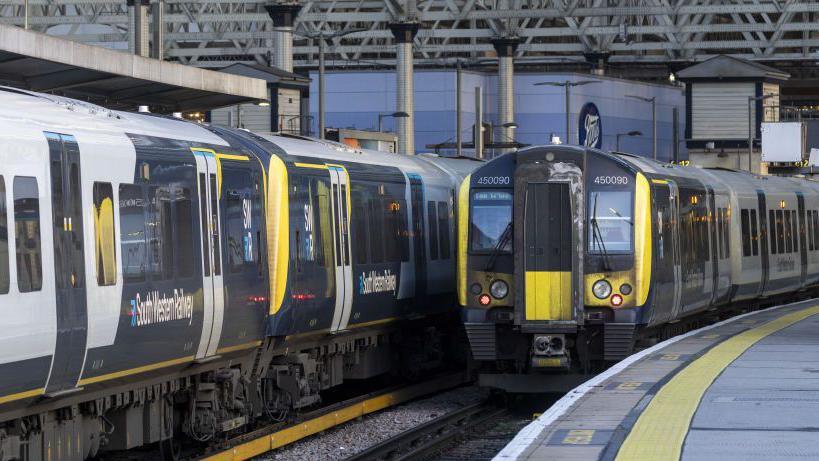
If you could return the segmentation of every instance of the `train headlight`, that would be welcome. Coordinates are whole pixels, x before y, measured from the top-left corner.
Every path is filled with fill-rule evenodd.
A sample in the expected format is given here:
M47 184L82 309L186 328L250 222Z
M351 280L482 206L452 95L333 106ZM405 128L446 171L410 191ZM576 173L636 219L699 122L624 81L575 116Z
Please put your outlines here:
M611 301L612 306L617 307L623 304L623 299L621 295L617 294L616 294L612 296L610 301Z
M631 294L632 290L632 286L627 283L625 283L620 286L620 293L623 295L627 295Z
M490 304L491 300L490 296L488 294L484 294L479 297L479 302L482 306L486 306Z
M490 292L493 297L497 299L501 299L505 298L508 294L509 290L507 283L502 280L494 280L490 286Z
M473 295L478 295L482 292L482 288L480 284L479 283L475 283L471 285L471 291Z
M612 287L608 281L602 279L595 282L592 288L593 294L599 299L606 299L610 295L612 291Z

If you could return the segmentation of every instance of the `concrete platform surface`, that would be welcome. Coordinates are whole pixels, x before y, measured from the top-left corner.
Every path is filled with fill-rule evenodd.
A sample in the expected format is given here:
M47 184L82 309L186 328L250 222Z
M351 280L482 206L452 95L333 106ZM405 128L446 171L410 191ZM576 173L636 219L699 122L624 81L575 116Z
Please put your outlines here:
M727 461L740 460L819 459L819 300L811 300L742 315L671 339L633 355L569 393L528 426L496 456L496 460L641 460Z

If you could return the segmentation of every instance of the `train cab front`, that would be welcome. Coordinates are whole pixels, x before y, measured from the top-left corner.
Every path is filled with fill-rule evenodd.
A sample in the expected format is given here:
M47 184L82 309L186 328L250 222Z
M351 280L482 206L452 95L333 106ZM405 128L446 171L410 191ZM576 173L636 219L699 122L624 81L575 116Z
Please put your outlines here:
M461 209L461 237L461 295L464 322L474 358L480 365L482 384L507 388L496 381L505 377L544 371L564 371L570 368L573 358L570 352L576 340L578 329L583 323L583 179L584 149L564 146L531 148L499 157L474 172L461 189L460 197Z

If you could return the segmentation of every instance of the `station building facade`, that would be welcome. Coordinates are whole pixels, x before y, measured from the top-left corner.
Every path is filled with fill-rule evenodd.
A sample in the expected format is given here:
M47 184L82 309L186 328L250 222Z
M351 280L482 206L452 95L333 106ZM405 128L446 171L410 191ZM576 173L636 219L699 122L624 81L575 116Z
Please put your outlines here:
M553 135L566 142L565 91L563 87L534 85L541 82L594 81L590 84L572 87L570 96L571 144L577 144L579 136L583 138L586 124L590 122L600 140L595 145L606 150L615 150L619 139L619 150L649 157L653 155L651 103L638 98L655 98L657 126L657 158L662 161L674 161L675 149L678 161L687 158L685 142L685 92L682 86L631 81L605 76L570 73L517 73L514 77L515 141L527 144L544 144L550 142ZM394 113L396 101L395 74L391 70L372 71L335 71L326 73L326 123L327 127L377 130L379 115ZM435 144L454 143L456 136L456 101L457 71L451 70L416 70L414 77L414 93L416 152L431 152ZM462 142L471 142L476 108L475 87L481 87L485 123L498 124L497 95L497 74L463 70L461 80ZM312 97L310 101L312 132L317 133L318 97ZM388 116L382 119L384 132L395 130L395 119ZM310 94L318 95L317 75L311 72ZM495 142L511 141L496 135Z

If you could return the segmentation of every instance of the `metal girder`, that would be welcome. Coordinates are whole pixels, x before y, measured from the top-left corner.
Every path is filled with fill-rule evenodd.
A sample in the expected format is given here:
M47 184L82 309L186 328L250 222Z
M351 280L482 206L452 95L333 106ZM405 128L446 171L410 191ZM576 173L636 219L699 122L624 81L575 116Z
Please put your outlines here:
M408 5L408 0L304 0L296 25L293 50L295 67L303 69L317 66L318 42L305 36L347 30L358 31L330 40L326 49L327 67L390 66L394 63L396 50L388 24L414 16L422 24L414 46L416 61L423 66L451 65L457 60L480 62L495 57L491 40L499 36L518 36L522 41L516 52L517 63L582 62L591 54L614 63L669 63L700 60L718 54L728 54L768 62L819 59L819 32L815 25L819 16L819 3L788 0L419 0ZM269 63L271 49L277 34L263 5L269 0L164 0L165 56L187 64L215 68L238 62ZM28 25L32 29L85 42L121 48L127 41L128 15L124 0L28 0ZM0 0L0 22L23 26L25 0Z

